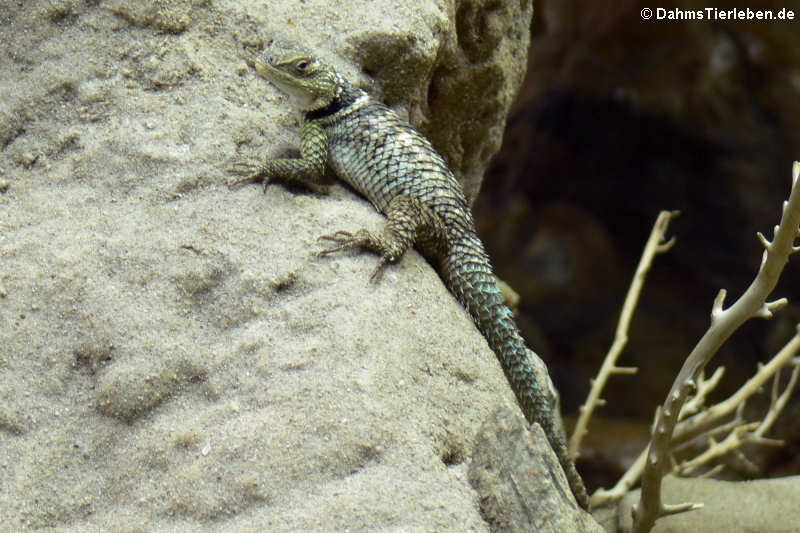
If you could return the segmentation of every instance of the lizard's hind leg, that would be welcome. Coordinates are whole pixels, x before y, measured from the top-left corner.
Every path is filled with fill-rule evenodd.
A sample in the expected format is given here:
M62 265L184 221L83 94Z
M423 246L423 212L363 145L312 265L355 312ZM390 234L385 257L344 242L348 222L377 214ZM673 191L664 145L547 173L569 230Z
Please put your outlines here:
M390 201L386 212L387 222L382 232L378 234L362 229L354 233L346 231L338 231L333 234L320 237L320 239L333 242L332 246L319 252L321 257L345 250L358 248L369 250L381 256L379 262L370 279L376 279L388 263L397 262L409 248L415 245L429 258L441 257L446 250L447 242L444 224L437 214L419 200L405 195L398 195Z

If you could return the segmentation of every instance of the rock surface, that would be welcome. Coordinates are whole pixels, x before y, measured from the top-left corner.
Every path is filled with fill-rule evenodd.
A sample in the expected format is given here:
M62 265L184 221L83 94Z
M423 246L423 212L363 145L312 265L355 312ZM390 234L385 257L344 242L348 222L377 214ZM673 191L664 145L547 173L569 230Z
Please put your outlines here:
M685 532L712 533L723 531L756 531L760 533L785 533L798 530L800 523L800 512L796 504L800 495L800 476L779 479L767 479L744 482L730 482L707 479L683 479L671 477L665 478L663 485L663 500L665 504L675 504L687 502L702 503L704 507L698 510L665 517L658 519L652 533L681 533ZM613 531L632 531L631 505L639 499L640 491L634 491L628 495L619 507L619 520L617 524L607 523L606 527Z
M528 431L522 414L499 407L487 420L477 435L474 453L469 468L469 480L479 494L482 514L490 525L493 532L502 533L533 531L540 533L598 533L604 530L588 513L577 506L566 478L560 468L558 460L547 444L547 436L537 424Z
M294 143L294 121L283 97L248 71L236 48L281 34L323 51L343 72L366 86L371 71L391 104L411 107L412 120L432 111L424 125L446 139L442 147L473 188L498 141L507 105L523 67L513 63L527 46L527 21L522 18L512 36L483 49L482 36L508 27L502 16L530 16L530 2L463 2L425 2L410 8L394 2L271 2L260 7L230 1L46 0L4 3L0 16L0 393L0 531L18 531L48 527L56 531L488 531L465 467L478 426L499 403L517 408L493 353L426 262L413 251L374 285L367 280L376 259L363 255L316 259L317 237L338 229L379 228L383 218L342 186L325 198L293 193L280 186L227 191L224 170L237 156L265 156ZM446 101L452 84L469 91L458 98L488 106L466 132L444 117L462 118ZM457 46L476 73L450 65ZM492 82L493 99L470 79Z

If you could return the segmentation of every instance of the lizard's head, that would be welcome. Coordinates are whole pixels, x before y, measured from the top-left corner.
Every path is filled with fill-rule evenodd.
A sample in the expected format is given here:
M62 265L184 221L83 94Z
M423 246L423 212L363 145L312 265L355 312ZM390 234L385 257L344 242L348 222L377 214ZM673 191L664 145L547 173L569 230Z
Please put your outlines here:
M296 105L300 110L307 111L318 109L328 105L338 96L341 90L341 79L334 69L324 63L308 52L292 44L281 41L276 41L269 44L255 61L255 69L260 75L291 97Z

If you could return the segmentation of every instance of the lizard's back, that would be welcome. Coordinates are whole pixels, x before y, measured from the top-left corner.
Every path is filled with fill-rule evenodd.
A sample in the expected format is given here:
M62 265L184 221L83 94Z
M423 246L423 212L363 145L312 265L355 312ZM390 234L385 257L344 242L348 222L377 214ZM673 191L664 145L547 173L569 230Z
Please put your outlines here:
M446 225L463 226L464 232L469 232L474 223L459 183L441 156L433 147L429 141L384 104L377 102L360 89L352 88L361 94L348 107L328 117L318 119L328 135L329 161L336 174L373 203L378 210L385 214L390 201L399 194L419 199L442 217Z

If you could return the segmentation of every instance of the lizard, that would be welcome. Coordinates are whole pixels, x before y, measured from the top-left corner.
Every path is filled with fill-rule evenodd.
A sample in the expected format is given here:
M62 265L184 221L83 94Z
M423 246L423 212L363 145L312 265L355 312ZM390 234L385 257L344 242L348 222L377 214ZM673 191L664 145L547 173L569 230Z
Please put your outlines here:
M355 232L342 230L319 238L330 242L330 246L318 253L323 256L350 249L364 249L380 256L372 277L373 281L386 265L397 261L414 245L437 270L449 290L465 308L495 354L529 424L537 423L541 426L565 473L573 493L581 507L588 508L588 494L568 452L565 434L556 408L557 394L540 357L527 347L504 300L487 253L477 234L472 215L458 180L430 141L388 107L348 81L332 67L314 54L292 43L278 40L269 42L252 61L257 73L290 97L301 118L299 158L278 158L263 162L241 161L229 168L228 172L242 177L230 183L231 189L261 180L265 192L272 181L294 184L318 193L327 193L327 187L320 182L329 166L338 177L371 202L388 219L381 234L361 229Z

